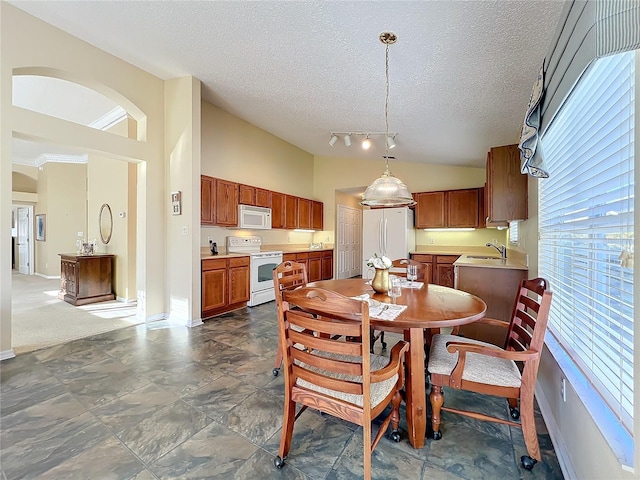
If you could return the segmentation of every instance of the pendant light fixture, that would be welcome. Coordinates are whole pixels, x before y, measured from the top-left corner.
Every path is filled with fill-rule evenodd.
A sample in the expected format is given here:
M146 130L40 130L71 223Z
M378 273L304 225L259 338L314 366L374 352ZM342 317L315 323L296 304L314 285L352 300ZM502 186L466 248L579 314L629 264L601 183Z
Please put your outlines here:
M388 153L390 147L388 114L389 106L389 46L397 42L397 36L392 32L382 32L379 37L380 41L386 46L385 67L386 88L385 95L385 153L384 157L385 161L385 172L370 185L368 187L362 197L360 204L366 206L391 207L411 206L416 204L408 190L408 186L399 179L391 174L388 163L390 157Z

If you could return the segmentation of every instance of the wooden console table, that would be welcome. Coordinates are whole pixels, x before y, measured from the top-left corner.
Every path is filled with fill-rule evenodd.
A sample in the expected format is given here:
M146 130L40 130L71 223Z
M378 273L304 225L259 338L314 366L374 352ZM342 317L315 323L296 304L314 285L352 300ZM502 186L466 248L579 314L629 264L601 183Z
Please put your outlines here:
M112 264L114 255L108 254L80 255L74 254L59 254L61 258L61 283L58 297L74 306L116 299L112 289Z

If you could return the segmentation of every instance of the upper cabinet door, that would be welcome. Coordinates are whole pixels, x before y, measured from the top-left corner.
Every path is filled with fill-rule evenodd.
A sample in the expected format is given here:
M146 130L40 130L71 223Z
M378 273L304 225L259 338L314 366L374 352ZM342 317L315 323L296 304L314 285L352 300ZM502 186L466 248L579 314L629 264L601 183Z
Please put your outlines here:
M257 206L269 208L271 207L271 192L268 190L255 187L255 205Z
M271 192L271 198L272 220L272 228L285 228L285 194L277 192Z
M459 228L477 228L479 225L478 219L480 202L479 204L480 189L474 189L456 190L448 191L448 227Z
M316 231L323 230L323 203L318 201L312 201L311 224L311 228Z
M487 202L485 206L487 210L487 226L494 226L507 225L510 220L526 220L528 216L528 207L527 203L528 191L528 176L520 173L520 155L517 145L504 146L491 148L487 158L486 176L487 174L486 194Z
M293 196L289 195L285 195L285 229L294 229L298 228L298 197Z
M231 226L237 226L238 222L238 204L239 188L237 183L218 179L216 179L216 200L215 204L216 224L218 225Z
M297 228L304 229L311 229L311 200L306 199L302 198L298 198L298 224Z
M215 225L215 220L214 199L215 197L215 182L214 178L206 176L201 176L201 224L206 225Z
M250 186L241 184L239 186L239 203L245 205L255 205L255 195L256 191L255 187Z
M416 194L415 223L416 228L446 228L447 222L445 204L445 191L438 192L424 192Z

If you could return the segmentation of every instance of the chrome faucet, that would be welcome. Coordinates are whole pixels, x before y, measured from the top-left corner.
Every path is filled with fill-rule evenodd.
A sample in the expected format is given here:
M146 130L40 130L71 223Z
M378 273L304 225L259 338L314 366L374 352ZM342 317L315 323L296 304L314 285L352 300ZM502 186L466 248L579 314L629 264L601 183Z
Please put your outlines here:
M492 247L496 249L500 253L501 257L501 258L506 259L507 257L507 250L505 245L502 245L498 246L492 243L489 242L485 244L488 247Z

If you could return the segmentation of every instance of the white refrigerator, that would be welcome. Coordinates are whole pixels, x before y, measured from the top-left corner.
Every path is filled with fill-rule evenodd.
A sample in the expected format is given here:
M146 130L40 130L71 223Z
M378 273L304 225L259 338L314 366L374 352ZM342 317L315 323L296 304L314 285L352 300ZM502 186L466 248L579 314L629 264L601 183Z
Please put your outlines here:
M363 264L362 274L364 278L372 277L372 272L368 275L370 268L366 264L368 260L375 253L386 256L392 260L409 257L409 252L415 250L415 235L413 215L413 211L407 207L387 208L363 210L363 235L362 242Z

